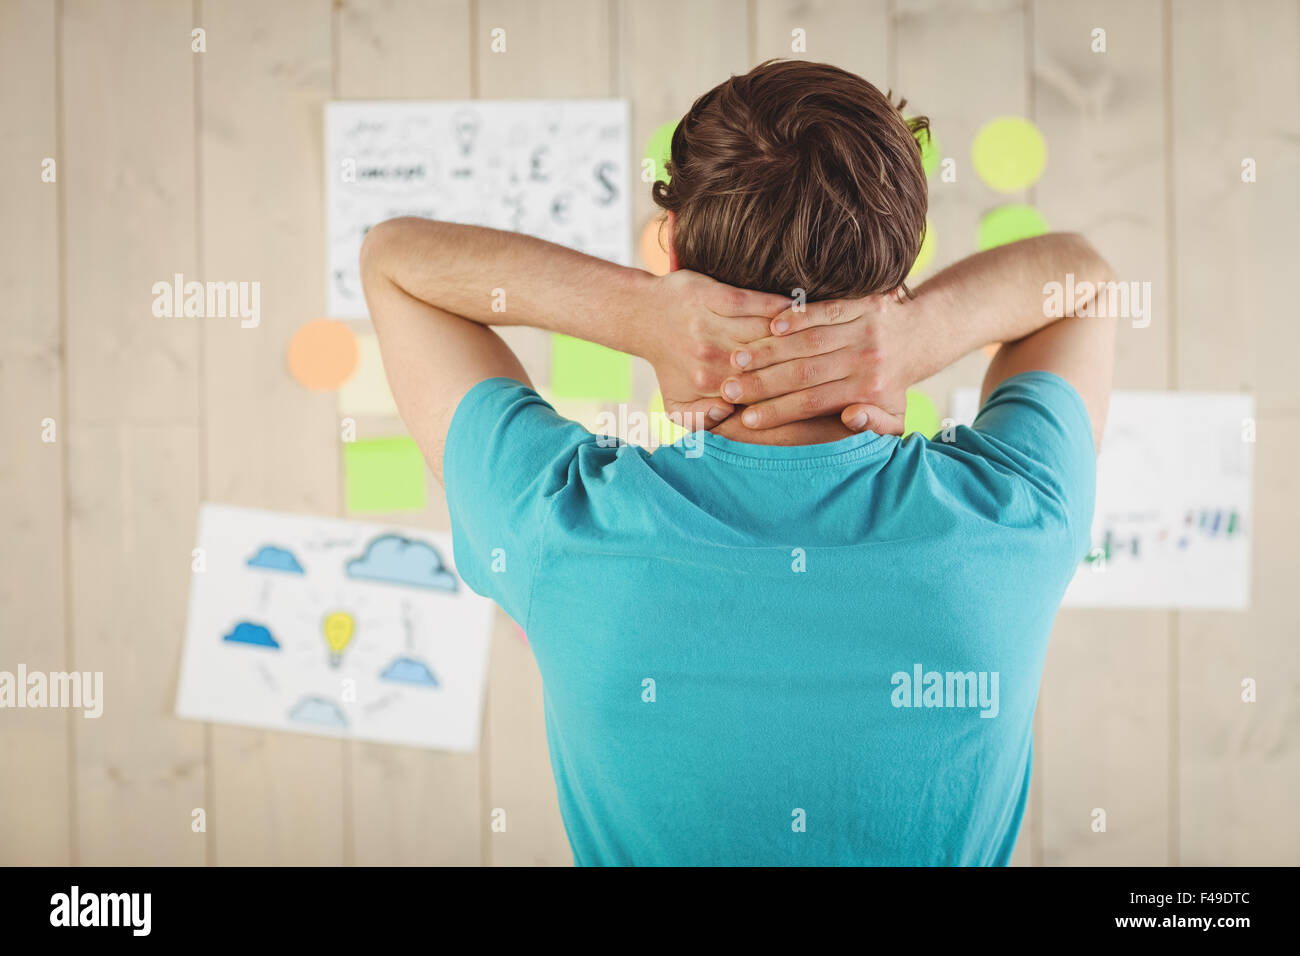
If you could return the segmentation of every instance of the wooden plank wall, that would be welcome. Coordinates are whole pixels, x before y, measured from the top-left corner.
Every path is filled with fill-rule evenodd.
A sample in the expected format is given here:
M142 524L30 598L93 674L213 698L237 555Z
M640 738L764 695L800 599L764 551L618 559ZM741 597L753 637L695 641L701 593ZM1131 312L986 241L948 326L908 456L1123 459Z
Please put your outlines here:
M1146 610L1067 610L1060 613L1040 696L1038 719L1044 746L1040 751L1035 855L1041 863L1170 863L1170 681L1167 675L1172 615ZM1049 145L1051 169L1034 191L1034 202L1050 224L1081 230L1093 240L1128 278L1152 282L1152 297L1163 306L1167 301L1164 86L1161 52L1162 13L1159 5L1106 2L1087 6L1038 2L1029 7L1030 108ZM1120 322L1116 378L1117 388L1169 388L1168 345L1171 313L1165 309L1144 329ZM1092 28L1106 29L1106 52L1092 53ZM1093 810L1106 811L1106 832L1093 832Z
M298 323L323 314L322 105L331 98L628 97L633 105L633 152L712 84L772 56L799 56L838 63L892 89L933 120L941 155L955 160L956 182L931 182L937 268L973 251L978 217L998 201L970 170L969 145L982 122L1005 113L1032 117L1050 144L1047 175L1024 195L1054 227L1087 232L1126 278L1153 283L1154 322L1120 336L1119 387L1252 391L1258 407L1253 605L1248 614L1073 610L1060 615L1040 696L1032 799L1017 864L1300 863L1300 822L1291 809L1300 785L1300 664L1291 583L1300 573L1300 513L1294 494L1300 415L1292 371L1300 334L1283 281L1300 250L1293 227L1300 209L1300 7L1298 0L1100 0L1086 5L1045 0L660 0L277 0L0 1L0 198L7 227L0 236L0 403L0 532L0 668L104 670L106 709L99 721L55 710L3 713L0 788L0 863L568 865L542 729L540 681L525 642L499 614L480 753L455 755L179 721L171 717L198 501L211 500L321 514L344 514L335 402L297 389L283 372L284 346ZM262 325L250 331L229 320L154 319L150 286L179 272L200 279L261 281ZM984 358L975 355L922 386L943 405L952 386L978 382ZM540 382L548 380L546 338L527 329L509 334ZM394 519L446 530L446 508L434 490L427 514ZM655 214L646 189L636 190L634 229ZM654 377L638 362L633 399L647 401ZM393 420L361 420L361 436L393 433ZM1240 702L1245 677L1259 682L1259 703ZM190 52L193 28L206 30L207 52ZM506 30L506 53L490 50L490 30ZM1258 182L1240 182L1244 158L1255 159ZM57 160L56 182L40 181L44 158ZM1106 29L1106 53L1091 50L1093 29ZM1108 811L1105 834L1090 827L1096 807ZM206 810L206 831L190 827L195 808ZM806 36L807 52L791 51L793 30Z
M1209 863L1295 865L1300 858L1300 820L1294 810L1300 787L1300 617L1294 605L1294 583L1300 573L1300 508L1296 502L1297 450L1300 446L1300 393L1296 386L1296 357L1300 342L1295 301L1284 278L1293 273L1298 249L1294 224L1300 208L1300 56L1300 8L1289 0L1267 0L1246 5L1217 3L1200 10L1176 3L1166 16L1167 72L1172 90L1170 170L1172 293L1178 316L1171 351L1173 385L1185 389L1248 390L1255 394L1257 425L1252 606L1249 614L1176 614L1176 641L1170 661L1176 732L1171 751L1176 763L1177 830L1172 849L1177 862L1195 866ZM1249 676L1261 689L1255 705L1241 702L1241 681ZM1257 182L1242 183L1242 162L1248 158L1256 162Z
M38 0L0 6L0 137L10 146L0 151L0 208L11 227L0 231L0 304L4 333L0 340L0 520L6 545L0 555L0 666L12 672L21 660L34 669L68 670L65 490L67 431L59 236L59 182L41 182L42 162L61 157L58 111L60 51L55 8ZM73 860L71 718L65 711L5 711L0 727L0 862L27 861L66 864ZM54 421L54 443L41 440L48 420Z
M197 864L206 860L205 837L190 830L191 809L206 807L205 728L167 716L172 706L187 599L196 509L202 493L201 326L190 319L152 317L152 285L170 275L197 273L196 164L194 65L188 46L190 11L166 0L143 0L123 6L66 0L57 23L60 43L61 223L67 417L66 519L70 664L75 670L104 673L104 715L95 721L72 717L73 855L77 863Z

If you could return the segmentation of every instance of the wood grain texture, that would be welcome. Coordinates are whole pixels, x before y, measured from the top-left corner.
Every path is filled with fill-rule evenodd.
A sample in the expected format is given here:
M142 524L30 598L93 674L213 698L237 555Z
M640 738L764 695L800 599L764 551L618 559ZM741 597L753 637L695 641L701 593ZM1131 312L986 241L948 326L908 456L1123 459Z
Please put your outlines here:
M1048 165L1031 198L1053 228L1083 232L1108 259L1122 280L1149 283L1157 310L1148 323L1119 322L1116 388L1168 388L1169 301L1166 220L1163 29L1160 6L1111 0L1085 6L1036 1L1031 8L1032 116L1048 142ZM1039 767L1042 862L1049 865L1159 865L1167 863L1174 802L1170 789L1170 615L1164 612L1072 609L1060 612L1050 648L1040 697L1039 742L1044 758ZM1106 30L1106 52L1093 52L1093 28ZM1106 811L1106 832L1092 830L1094 808Z
M1180 613L1177 669L1180 818L1178 859L1182 865L1295 866L1300 860L1300 824L1295 817L1296 794L1300 792L1300 752L1295 733L1300 723L1300 663L1296 647L1295 583L1300 567L1295 541L1300 534L1300 511L1295 504L1296 450L1300 441L1300 419L1291 414L1267 413L1259 416L1259 440L1256 447L1252 607L1248 613ZM1244 703L1242 682L1250 678L1257 686L1257 703Z
M462 99L472 96L472 76L470 38L471 0L337 0L335 27L336 61L334 65L334 93L339 99Z
M205 280L261 282L261 316L258 328L241 328L238 321L210 319L204 328L204 493L207 500L313 514L336 514L341 494L339 434L334 394L306 392L286 374L284 352L297 326L324 313L324 229L322 151L323 106L331 94L332 64L331 4L326 0L289 0L272 4L237 0L202 3L199 17L208 34L208 50L200 60L201 246ZM345 771L346 743L325 738L211 725L215 862L219 864L339 864L345 862L346 803L350 790Z
M58 157L56 26L54 6L33 0L0 5L0 142L0 204L10 227L0 232L0 309L5 334L0 339L0 464L0 532L6 545L0 552L0 667L12 672L20 662L34 672L68 670L65 611L64 542L64 455L67 445L58 256L59 182L42 182L42 161ZM64 710L8 710L0 720L0 750L8 766L21 769L0 782L0 865L50 865L71 863L69 735L72 714ZM55 422L55 442L42 441L45 420Z
M198 321L154 316L152 285L195 270L194 110L189 10L160 0L109 6L91 2L65 2L61 25L64 150L66 351L68 382L68 611L72 624L72 667L104 675L104 714L97 720L74 719L76 858L82 864L195 864L206 860L204 836L191 832L191 810L205 806L203 729L171 715L188 586L199 485Z
M1300 821L1293 810L1300 787L1299 696L1300 672L1294 592L1300 561L1295 477L1300 460L1300 404L1296 396L1295 358L1300 340L1289 281L1299 249L1295 224L1300 207L1300 6L1288 0L1255 0L1169 6L1173 145L1172 152L1175 298L1178 310L1174 357L1179 388L1254 392L1256 400L1255 495L1251 607L1249 613L1178 613L1179 642L1176 657L1180 817L1178 861L1187 865L1295 864L1300 861ZM1241 682L1250 677L1258 683L1258 703L1243 703ZM1257 182L1242 182L1242 160L1255 160Z
M74 716L78 862L87 865L192 865L207 862L206 836L191 829L193 810L211 810L206 801L204 727L173 716L175 687L185 622L196 507L199 496L198 431L196 424L127 423L73 427L70 448L69 515L69 572L73 590L74 664L77 670L104 673L104 715L95 721Z
M885 0L763 0L753 5L753 49L750 55L754 65L773 58L801 59L832 64L861 75L884 91L890 87L889 50L890 32L889 3ZM793 49L797 39L803 42L804 50ZM796 39L795 30L804 31Z

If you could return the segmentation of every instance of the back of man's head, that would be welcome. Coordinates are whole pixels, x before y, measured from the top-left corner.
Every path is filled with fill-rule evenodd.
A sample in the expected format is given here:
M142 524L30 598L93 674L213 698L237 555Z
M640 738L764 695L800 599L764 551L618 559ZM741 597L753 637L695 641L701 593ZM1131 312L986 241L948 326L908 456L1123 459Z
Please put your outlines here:
M788 295L801 288L809 301L856 297L890 291L902 285L919 251L925 226L927 187L916 133L929 127L923 116L907 120L885 94L860 77L831 65L796 61L768 61L744 75L730 78L699 98L678 125L672 139L668 181L654 184L655 203L674 213L673 244L679 267L703 273L730 285Z

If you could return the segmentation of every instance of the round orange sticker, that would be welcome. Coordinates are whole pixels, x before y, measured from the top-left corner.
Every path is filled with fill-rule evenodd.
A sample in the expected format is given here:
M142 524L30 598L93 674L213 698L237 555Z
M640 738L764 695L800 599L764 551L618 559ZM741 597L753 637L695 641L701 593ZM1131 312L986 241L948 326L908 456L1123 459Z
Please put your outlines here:
M339 320L319 319L306 322L297 329L288 345L287 360L288 368L294 379L307 388L324 391L335 390L351 377L358 363L358 345L354 334L347 324Z

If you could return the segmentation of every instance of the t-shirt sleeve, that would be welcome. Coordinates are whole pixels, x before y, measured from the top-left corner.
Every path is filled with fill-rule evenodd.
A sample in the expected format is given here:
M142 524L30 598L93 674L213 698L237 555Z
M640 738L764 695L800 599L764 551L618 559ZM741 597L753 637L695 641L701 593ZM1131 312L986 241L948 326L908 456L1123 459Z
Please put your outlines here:
M456 571L475 592L495 600L520 626L527 627L533 584L552 502L571 480L579 448L596 440L585 428L559 415L536 391L510 378L491 378L477 384L460 401L448 431L443 464L445 490L451 520Z
M1046 371L1030 371L1007 378L990 393L971 426L969 437L973 450L991 463L1017 474L1066 522L1076 555L1082 556L1088 549L1095 497L1096 477L1096 457L1090 417L1080 395L1064 378Z

